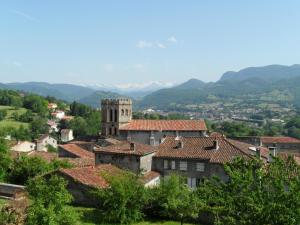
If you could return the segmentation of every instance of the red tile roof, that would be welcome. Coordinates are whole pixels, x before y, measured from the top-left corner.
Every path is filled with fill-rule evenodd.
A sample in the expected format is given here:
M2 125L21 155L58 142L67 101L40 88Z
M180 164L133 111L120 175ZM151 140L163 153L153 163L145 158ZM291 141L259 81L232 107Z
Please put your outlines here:
M146 184L154 179L158 177L160 177L160 173L159 173L155 171L150 171L146 173L141 177L141 178L143 182L144 183Z
M101 174L101 173L105 173L112 174L121 173L122 170L110 164L101 164L97 166L84 167L80 167L68 169L63 169L59 170L59 172L73 179L74 181L79 182L85 185L100 188L104 188L108 187L109 184Z
M133 120L128 123L120 127L120 130L129 130L158 131L205 131L207 130L205 122L202 120Z
M197 159L206 160L212 163L221 163L221 164L232 161L233 158L238 156L247 158L251 157L256 154L253 150L249 149L249 147L253 147L255 146L244 143L227 139L223 137L182 137L181 140L183 144L183 148L178 148L179 140L174 137L167 137L163 143L158 147L158 151L154 157L171 158L193 159ZM264 158L268 158L268 150L263 147L262 153ZM217 150L213 148L213 144L216 139L219 145L219 149Z
M82 148L75 144L67 144L63 145L59 145L59 147L66 151L67 151L72 154L80 158L94 158L94 153L86 150Z
M119 154L134 155L141 156L146 155L152 153L156 151L156 148L152 146L144 144L139 143L135 143L126 141L124 141L120 143L115 145L111 145L104 147L100 147L94 150L97 153L106 153ZM134 144L135 146L135 151L131 150L131 144Z
M268 137L264 136L266 137L261 137L262 144L263 143L299 143L300 145L300 140L292 137L283 137L285 136L277 137Z

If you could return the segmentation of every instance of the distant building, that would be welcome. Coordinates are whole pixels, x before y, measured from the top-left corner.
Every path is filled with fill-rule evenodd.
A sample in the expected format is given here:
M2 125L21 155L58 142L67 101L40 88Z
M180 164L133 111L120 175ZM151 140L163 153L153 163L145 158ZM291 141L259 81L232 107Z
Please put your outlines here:
M271 154L274 156L278 153L283 152L296 153L300 153L300 140L292 137L281 136L277 137L263 136L244 136L242 137L234 137L234 139L251 144L266 147L270 150Z
M20 141L22 142L18 142L16 145L12 146L11 150L19 152L27 152L34 151L36 146L36 144L32 142L26 141Z
M57 108L58 107L56 103L48 103L48 109L52 111L55 111Z
M64 143L71 141L74 139L73 132L73 130L71 129L62 129L61 132L61 141Z
M43 134L45 135L41 135L36 141L36 150L39 151L47 151L49 145L53 147L53 148L57 148L57 140L52 137L48 134Z
M65 112L63 111L56 111L52 113L51 112L51 116L56 119L60 120L64 118L65 116Z
M165 136L173 135L177 136L190 137L200 137L205 136L207 129L204 120L132 120L132 101L129 99L116 99L110 100L106 99L101 101L102 117L102 135L107 136L115 136L123 140L126 140L134 142L139 142L145 144L149 144L154 146L158 145Z
M49 128L49 133L54 132L58 132L59 130L58 129L58 125L56 121L52 120L48 120L47 123L47 124Z

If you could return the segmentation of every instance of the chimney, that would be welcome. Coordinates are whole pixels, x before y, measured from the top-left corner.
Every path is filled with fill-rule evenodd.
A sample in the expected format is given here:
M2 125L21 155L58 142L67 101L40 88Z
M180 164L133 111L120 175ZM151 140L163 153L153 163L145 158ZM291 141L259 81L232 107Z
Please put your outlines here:
M256 155L260 160L261 158L261 150L258 146L258 148L256 148Z
M130 145L130 149L131 151L135 151L136 149L136 144L131 142Z
M216 138L213 142L213 148L214 150L218 150L219 148L219 142Z
M177 148L182 149L184 145L182 140L179 140L178 145L177 143Z

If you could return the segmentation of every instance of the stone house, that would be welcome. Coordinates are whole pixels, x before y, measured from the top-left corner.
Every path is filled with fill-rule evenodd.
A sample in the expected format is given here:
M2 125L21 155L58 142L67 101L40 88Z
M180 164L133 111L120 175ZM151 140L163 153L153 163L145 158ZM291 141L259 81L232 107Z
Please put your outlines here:
M83 148L76 144L66 144L62 145L59 145L58 148L58 155L59 157L72 158L90 158L94 159L95 157L94 153Z
M53 148L57 148L57 140L50 136L51 135L45 134L43 135L41 135L36 141L36 150L39 151L47 151L48 149L48 145L52 146Z
M71 129L62 129L61 132L61 141L64 143L71 141L74 139L73 132L73 130Z
M164 136L173 135L187 137L198 137L205 136L207 130L205 122L202 120L132 120L132 103L131 99L106 99L101 101L102 119L102 136L113 136L121 139L155 146L159 145Z
M80 205L88 207L94 207L97 205L97 201L90 193L94 190L98 188L106 188L110 186L104 175L112 176L121 175L125 172L114 165L108 164L100 164L96 166L81 167L66 169L61 169L55 173L64 178L68 181L67 190L73 195L74 199L74 203ZM151 171L141 177L141 181L146 187L150 187L156 185L156 182L159 178L159 174L155 172Z
M125 141L123 141L115 145L112 145L104 147L99 147L94 149L95 155L95 159L96 165L110 163L122 169L129 170L135 173L146 173L151 171L152 163L152 158L156 152L156 148L152 146L143 144Z
M236 157L250 158L258 155L267 162L268 156L268 149L264 148L256 148L255 146L221 137L166 137L165 139L158 148L157 152L153 159L152 169L162 174L162 176L167 176L173 173L179 174L187 178L187 183L190 187L194 188L200 184L204 178L215 176L219 177L222 181L227 181L228 177L223 168L224 163L230 162Z
M26 141L19 141L17 144L11 147L11 150L19 152L30 152L35 150L36 146L36 144L32 142Z

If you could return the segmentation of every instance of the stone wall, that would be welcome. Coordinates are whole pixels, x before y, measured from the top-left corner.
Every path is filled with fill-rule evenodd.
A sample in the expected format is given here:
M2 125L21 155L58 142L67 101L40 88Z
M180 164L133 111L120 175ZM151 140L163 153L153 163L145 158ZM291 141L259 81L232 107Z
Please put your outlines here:
M180 160L175 158L174 159L166 158L167 159L154 157L153 160L152 169L161 173L163 177L164 176L167 176L175 173L183 176L186 177L194 178L199 179L208 178L214 176L218 176L221 180L226 181L228 180L228 176L226 174L224 170L223 165L219 164L216 164L208 163L208 161L198 160L193 160L189 159L189 160L184 159ZM202 172L196 171L196 162L200 162L204 163L204 171ZM179 168L180 161L187 161L187 170L182 172ZM164 160L168 160L169 165L168 169L164 169ZM171 169L171 161L175 161L175 165L176 165L175 169Z

